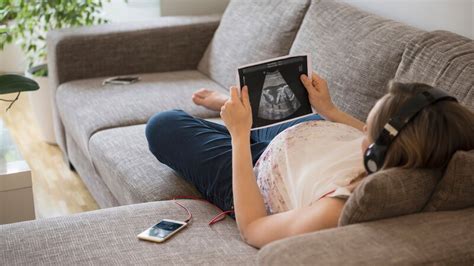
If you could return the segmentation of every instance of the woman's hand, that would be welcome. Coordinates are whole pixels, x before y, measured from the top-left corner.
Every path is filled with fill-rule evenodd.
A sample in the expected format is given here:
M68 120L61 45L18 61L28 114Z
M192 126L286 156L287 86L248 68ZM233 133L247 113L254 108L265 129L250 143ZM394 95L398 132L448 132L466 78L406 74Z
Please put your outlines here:
M321 115L326 119L330 121L345 124L353 127L359 130L363 131L365 124L352 116L351 115L339 110L333 103L331 99L326 81L319 76L313 71L312 78L313 79L309 79L306 75L301 75L301 80L308 92L310 102L313 108Z
M241 93L241 98L239 97L238 92L238 88L234 86L230 90L230 99L222 106L221 110L220 115L224 122L232 137L249 136L251 125L252 127L252 112L248 94L248 87L246 86L243 87Z
M309 79L307 75L301 75L301 80L303 84L307 90L309 97L310 103L315 110L321 115L330 120L338 111L337 107L333 103L330 96L327 84L328 83L313 71L312 78L313 79Z

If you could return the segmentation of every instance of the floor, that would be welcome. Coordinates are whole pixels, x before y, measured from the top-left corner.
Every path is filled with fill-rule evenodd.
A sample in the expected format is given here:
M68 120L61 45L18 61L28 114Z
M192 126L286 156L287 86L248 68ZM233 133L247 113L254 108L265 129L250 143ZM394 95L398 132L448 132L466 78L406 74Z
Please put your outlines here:
M4 102L0 102L0 118L3 118L5 123L18 146L23 157L29 165L32 171L32 178L36 217L40 218L53 217L94 210L99 208L77 173L71 171L63 159L62 154L58 146L49 144L41 140L39 129L34 118L29 102L28 93L22 93L19 99L7 113L5 110L8 105ZM15 95L0 95L1 99L13 99Z

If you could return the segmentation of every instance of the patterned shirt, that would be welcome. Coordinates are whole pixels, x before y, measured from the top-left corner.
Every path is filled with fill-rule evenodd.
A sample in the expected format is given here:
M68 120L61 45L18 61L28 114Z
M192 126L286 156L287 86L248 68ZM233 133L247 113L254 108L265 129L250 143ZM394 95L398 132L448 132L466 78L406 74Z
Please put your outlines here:
M292 209L309 205L331 191L328 197L338 197L347 198L351 193L346 187L355 178L364 172L362 160L361 145L363 133L356 129L347 125L326 121L311 121L296 125L287 129L274 138L255 165L254 170L257 178L257 182L263 197L268 213L275 213L287 211Z

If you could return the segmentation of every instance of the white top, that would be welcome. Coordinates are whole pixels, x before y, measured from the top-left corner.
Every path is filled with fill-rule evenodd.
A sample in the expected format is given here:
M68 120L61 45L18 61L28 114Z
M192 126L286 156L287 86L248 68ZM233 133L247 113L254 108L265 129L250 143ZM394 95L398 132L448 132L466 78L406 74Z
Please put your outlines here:
M311 121L296 125L287 129L274 138L255 165L254 170L257 178L257 182L263 196L268 213L277 213L309 205L326 194L331 197L348 197L351 192L345 187L355 178L364 172L361 149L361 144L363 137L363 133L352 127L342 124L325 121Z

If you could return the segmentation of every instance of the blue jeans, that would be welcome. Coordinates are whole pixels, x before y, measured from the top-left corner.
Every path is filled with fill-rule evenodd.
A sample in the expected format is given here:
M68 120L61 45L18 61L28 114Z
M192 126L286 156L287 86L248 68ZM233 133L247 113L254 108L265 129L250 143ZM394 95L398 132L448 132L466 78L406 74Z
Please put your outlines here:
M150 150L159 161L173 169L185 179L194 185L204 198L224 210L229 210L233 208L232 180L232 156L231 137L225 126L190 116L182 110L172 110L155 114L148 122L146 129L146 135ZM254 165L272 139L281 132L287 128L302 122L323 119L318 115L312 115L300 119L266 128L251 131L251 150Z

